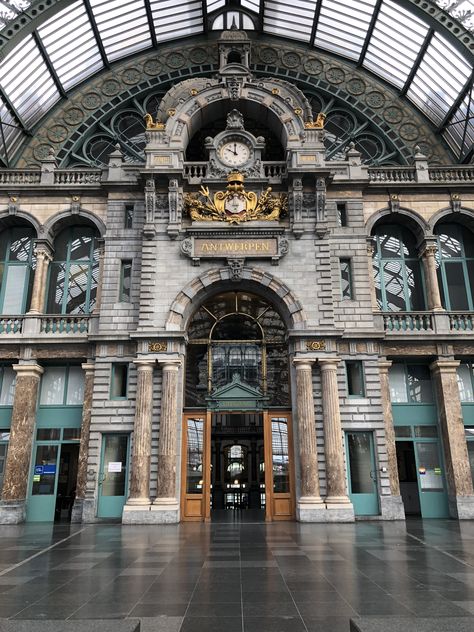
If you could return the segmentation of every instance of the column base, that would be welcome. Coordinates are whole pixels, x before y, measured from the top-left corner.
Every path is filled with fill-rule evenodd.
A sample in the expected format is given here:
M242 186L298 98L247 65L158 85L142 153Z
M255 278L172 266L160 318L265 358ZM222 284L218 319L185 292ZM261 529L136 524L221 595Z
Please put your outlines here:
M71 523L82 523L83 509L84 503L84 499L80 499L76 498L73 505L71 515Z
M344 495L340 496L327 496L324 500L324 501L327 506L330 505L346 505L351 504L351 502L348 496Z
M326 498L326 522L339 522L346 523L355 521L355 515L353 506L349 499L344 500L341 496L342 502L335 502L335 497L330 497L330 502L328 503Z
M26 516L26 500L15 500L9 501L5 500L0 502L0 525L10 525L19 524L25 522Z
M140 498L128 498L128 499L125 506L136 506L140 507L149 506L151 505L151 500L147 497L144 497Z
M163 524L167 524L178 523L180 519L179 510L179 504L175 498L156 498L150 510L155 516L155 522Z
M302 497L297 501L296 512L296 517L299 522L326 522L326 508L322 499L318 496L316 497Z
M405 514L403 502L402 497L393 495L391 496L380 496L380 506L382 519L387 520L405 520Z
M449 512L451 516L460 520L470 520L474 519L474 496L456 496L448 498L449 508Z
M131 525L142 524L148 524L152 523L150 510L151 506L149 499L148 502L144 501L142 505L128 501L124 506L122 516L122 523Z

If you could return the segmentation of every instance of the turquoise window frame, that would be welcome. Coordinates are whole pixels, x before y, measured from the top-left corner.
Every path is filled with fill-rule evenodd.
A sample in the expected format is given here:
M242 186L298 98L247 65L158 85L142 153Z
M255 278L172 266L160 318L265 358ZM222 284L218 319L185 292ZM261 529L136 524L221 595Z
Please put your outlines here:
M465 253L464 230L469 230L456 223L441 224L436 232L437 244L437 263L440 273L442 285L442 299L444 304L444 308L449 311L459 311L452 309L446 271L446 265L450 263L460 263L462 267L464 280L464 284L466 292L468 305L467 311L474 311L474 298L473 294L474 290L471 286L467 264L468 261L474 263L474 257L466 257ZM459 237L459 241L461 245L462 257L450 257L443 258L439 234L442 230L443 226L455 227ZM473 240L474 234L471 233Z
M72 367L77 367L81 365L71 363L59 365L53 364L44 366L44 368L65 369L65 377L62 404L41 404L41 392L43 385L42 379L38 391L37 428L66 428L79 427L82 422L82 417L83 405L73 404L66 404L69 381L69 372Z
M33 229L25 226L15 226L2 231L1 235L2 241L6 233L8 234L6 244L4 256L0 262L0 265L3 266L3 273L1 278L0 295L0 313L4 315L4 303L9 269L15 267L25 267L27 270L24 283L21 310L16 314L23 314L26 312L29 295L31 289L32 275L34 274L33 267L35 261L34 256L34 247L35 233ZM10 255L11 245L13 240L12 236L14 232L22 233L24 230L25 236L30 233L31 237L30 251L26 262L10 261Z
M133 263L132 259L125 259L121 260L120 267L120 279L119 298L119 302L131 303L131 283L133 267ZM125 296L124 289L124 276L126 267L130 269L130 286L128 290L128 296Z
M460 398L463 417L463 421L464 425L469 426L474 426L474 401L464 400ZM470 360L460 363L467 365L469 368L471 383L474 392L474 362Z
M11 420L13 407L13 403L10 405L0 405L0 430L9 429L11 424ZM7 368L11 368L13 365L2 364L4 365L0 365L0 391L3 385L4 369Z
M403 286L403 296L405 304L405 309L400 311L412 311L414 310L409 292L407 266L410 262L418 267L421 282L421 286L420 290L423 301L423 312L426 308L427 302L426 293L426 289L423 266L421 264L420 257L406 256L402 247L400 257L382 257L380 236L383 234L391 233L404 245L403 234L403 227L391 224L380 226L376 231L373 237L375 247L373 260L378 262L379 269L380 283L380 298L377 296L377 300L382 311L387 312L397 311L389 308L387 297L384 267L386 263L395 262L399 263L401 267ZM379 290L376 286L376 296ZM374 279L375 277L375 266L374 268Z
M99 268L98 249L97 241L99 237L94 230L89 227L83 226L75 226L64 229L69 233L66 260L61 260L54 258L48 269L48 279L46 291L46 302L48 313L63 315L72 314L83 315L87 315L91 313L95 305L91 307L91 290L94 288L92 283L94 267ZM85 308L83 312L75 312L67 311L67 306L69 290L71 279L70 272L73 265L88 266ZM49 308L50 292L54 267L56 265L65 265L63 295L61 303L61 310L58 312L49 312ZM76 235L84 234L87 231L91 231L92 235L89 252L89 257L86 259L71 259L71 250L74 239ZM97 257L93 255L97 251ZM94 287L97 288L97 283Z
M362 360L345 360L345 369L346 389L347 397L352 399L356 398L360 399L366 397L366 391L365 374L364 365ZM356 394L351 394L349 391L349 373L348 369L349 365L357 366L359 372L360 382L362 386L362 393Z
M128 400L129 383L130 373L130 367L129 363L125 362L115 362L111 364L110 382L109 389L109 399L113 401L120 400ZM116 369L118 366L125 367L126 371L126 392L125 396L113 395L112 389L113 389L115 374Z
M410 399L410 393L408 385L408 366L423 366L429 368L426 363L419 362L403 361L395 364L403 366L405 378L404 382L408 402L391 402L393 419L394 426L415 425L438 425L439 422L432 377L430 371L430 378L432 398L432 402L420 402Z

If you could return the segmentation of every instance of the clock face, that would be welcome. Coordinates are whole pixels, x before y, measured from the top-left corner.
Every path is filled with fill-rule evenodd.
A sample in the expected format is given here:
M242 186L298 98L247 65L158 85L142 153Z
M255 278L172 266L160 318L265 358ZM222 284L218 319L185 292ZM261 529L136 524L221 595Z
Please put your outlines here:
M247 144L238 140L226 141L221 147L219 154L220 158L224 164L233 167L239 167L245 164L250 159L251 151Z

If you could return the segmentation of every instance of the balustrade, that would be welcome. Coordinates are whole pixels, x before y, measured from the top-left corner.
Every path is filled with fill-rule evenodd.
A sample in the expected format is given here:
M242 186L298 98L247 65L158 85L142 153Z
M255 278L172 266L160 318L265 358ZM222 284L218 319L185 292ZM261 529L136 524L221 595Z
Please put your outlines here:
M448 166L444 167L429 168L429 178L431 182L438 182L442 183L449 182L474 182L474 166Z
M455 331L474 331L474 313L450 313L449 318L450 330Z
M415 167L379 167L381 168L369 167L368 172L369 182L376 183L405 183L416 182L416 171Z
M19 334L22 332L23 324L23 316L6 316L0 318L0 334Z
M89 332L90 317L86 316L79 316L64 315L60 316L42 316L41 319L40 332L48 334L64 333L67 334L84 334Z
M385 331L390 332L400 332L433 331L433 325L432 314L425 312L414 312L410 313L402 312L396 312L392 313L386 313L383 315L384 327Z
M16 185L27 184L39 184L41 177L41 171L38 169L13 170L9 169L10 170L0 170L0 184Z
M56 170L54 173L54 184L91 184L100 183L102 179L102 171L97 169L91 170L73 169L75 170Z

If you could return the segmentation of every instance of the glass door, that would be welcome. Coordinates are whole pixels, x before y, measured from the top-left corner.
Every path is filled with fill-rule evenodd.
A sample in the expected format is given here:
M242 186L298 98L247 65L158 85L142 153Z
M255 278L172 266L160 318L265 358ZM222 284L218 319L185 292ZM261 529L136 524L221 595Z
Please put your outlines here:
M294 488L292 442L291 417L288 413L272 413L265 413L264 434L265 464L265 480L266 500L265 504L266 514L266 520L290 520L294 518Z
M189 521L210 520L210 412L201 414L188 414L184 416L183 422L182 445L182 469L181 478L182 482L181 505L182 520Z
M449 511L444 479L443 470L438 441L421 441L419 440L414 442L416 459L421 513L423 518L445 518L449 517Z
M348 492L356 515L378 515L379 509L377 486L377 479L373 441L373 436L372 432L346 432L346 451L348 458Z
M123 434L104 434L102 442L101 465L99 483L98 506L97 514L99 518L119 518L121 517L126 498L128 483L129 439L129 435Z
M36 445L33 463L32 482L30 486L30 493L27 505L27 513L26 518L27 522L46 521L53 521L55 512L58 459L60 443L56 444L46 444Z

